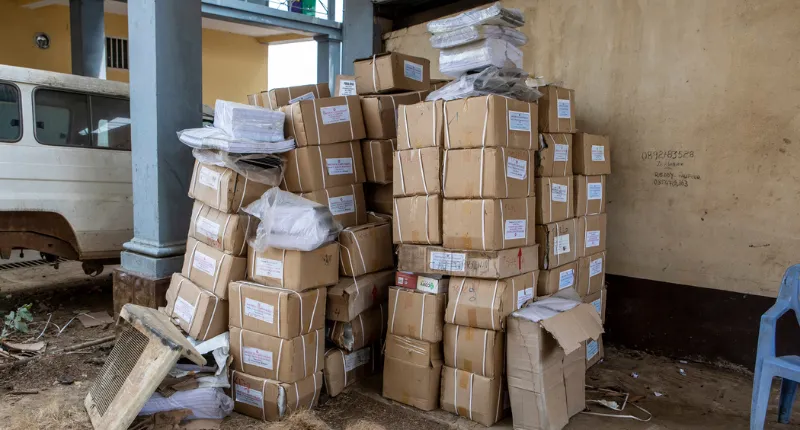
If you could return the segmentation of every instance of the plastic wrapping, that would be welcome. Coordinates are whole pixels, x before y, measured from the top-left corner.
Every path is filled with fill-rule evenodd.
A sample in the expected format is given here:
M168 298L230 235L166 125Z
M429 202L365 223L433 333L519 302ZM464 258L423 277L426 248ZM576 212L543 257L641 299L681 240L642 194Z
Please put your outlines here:
M272 188L263 194L261 198L244 208L245 212L260 219L255 238L251 239L249 243L256 251L263 252L269 247L290 250L311 251L327 243L335 240L342 229L341 225L335 221L328 207L277 188Z
M523 55L521 50L507 41L499 39L487 39L454 48L440 50L439 71L447 76L458 77L469 71L479 71L491 66L502 68L522 68Z
M285 113L281 111L276 111L261 107L243 104L217 99L214 111L214 127L222 130L230 136L237 139L248 139L261 142L279 142L285 140L284 129Z
M427 26L427 30L431 33L436 34L451 31L463 27L480 24L513 27L518 27L523 25L525 21L523 13L517 9L512 9L504 8L500 2L496 2L486 8L468 11L452 17L431 21Z
M178 137L181 142L190 147L197 149L209 149L218 150L235 153L282 153L294 149L296 145L294 139L283 140L276 142L269 142L257 141L249 139L231 137L224 130L214 127L205 127L201 128L186 129L177 132Z
M543 95L537 89L526 85L527 73L522 70L514 68L504 68L490 67L478 73L463 75L459 78L439 89L430 93L426 99L427 101L442 100L449 100L493 94L533 103Z
M504 40L518 47L523 46L528 40L526 36L521 32L513 28L493 25L474 25L461 28L451 31L431 36L430 41L433 48L440 49L452 48L487 39L497 39Z
M265 154L234 154L223 151L210 150L206 149L193 149L193 157L200 162L206 164L229 168L251 180L260 183L273 186L279 186L283 179L284 167L284 161L279 155Z
M157 392L152 395L138 414L140 416L157 414L155 413L187 409L192 410L191 415L187 417L188 420L201 419L222 419L228 416L233 410L234 403L232 399L225 394L222 388L200 388L196 389L183 391L177 391L169 397L166 397Z

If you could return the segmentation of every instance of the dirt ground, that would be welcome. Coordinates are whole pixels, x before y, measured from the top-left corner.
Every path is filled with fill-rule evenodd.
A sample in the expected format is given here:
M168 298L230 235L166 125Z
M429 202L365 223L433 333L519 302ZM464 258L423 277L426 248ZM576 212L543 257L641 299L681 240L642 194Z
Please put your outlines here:
M47 342L47 352L44 357L10 369L0 370L0 429L91 429L82 406L87 391L111 348L108 344L67 354L47 355L66 347L113 334L112 325L86 328L76 319L65 327L66 323L82 311L112 311L111 279L108 272L96 278L87 278L75 263L65 263L57 271L48 266L0 271L0 315L30 302L35 319L28 336L19 336L18 341L37 337L44 330L41 340ZM594 430L717 429L748 429L752 373L731 365L690 362L607 347L605 360L588 371L586 383L590 386L628 393L630 401L652 413L650 422L581 414L571 420L566 429ZM386 400L380 396L380 374L331 399L324 395L315 414L332 429L358 428L367 429L434 430L451 428L476 429L482 426L442 411L424 412ZM795 408L792 425L774 424L777 413L777 382L774 387L767 429L787 429L800 427L800 408ZM271 427L235 413L223 423L223 429L265 429ZM647 414L629 405L624 412L643 418ZM494 427L512 429L508 418ZM591 411L609 413L608 409L592 406ZM10 361L0 356L0 366ZM45 331L48 316L51 322Z

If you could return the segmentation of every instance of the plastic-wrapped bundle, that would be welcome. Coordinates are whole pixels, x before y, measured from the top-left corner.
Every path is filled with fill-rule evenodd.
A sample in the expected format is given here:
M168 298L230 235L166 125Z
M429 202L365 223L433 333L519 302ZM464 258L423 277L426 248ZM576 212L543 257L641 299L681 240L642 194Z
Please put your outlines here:
M256 106L247 105L223 100L216 100L214 115L214 127L221 129L231 137L239 139L248 139L263 142L279 142L285 140L284 131L284 125L285 113Z
M514 68L504 68L490 67L478 73L463 75L459 78L439 89L430 93L425 101L444 100L449 100L493 94L529 102L533 102L543 96L538 90L527 85L526 80L529 75L522 70Z
M525 21L523 13L517 9L508 9L503 7L498 1L488 7L481 9L468 11L453 17L445 18L428 23L427 28L429 32L434 34L448 32L462 27L481 24L511 27L518 27L523 25Z
M507 41L498 39L488 39L453 48L440 50L439 68L440 72L446 75L457 77L467 72L482 70L488 67L493 66L500 68L522 67L523 55L521 50Z
M284 170L284 161L279 155L265 154L235 154L222 151L203 149L193 149L193 157L202 163L228 168L244 176L248 179L256 182L277 187L282 182Z
M182 130L177 133L179 140L187 146L198 149L206 149L219 150L234 153L261 153L265 154L286 152L295 148L295 140L291 139L274 142L255 141L255 140L243 138L234 138L230 136L224 131L215 127L204 127Z
M234 404L232 399L225 394L222 388L199 388L185 391L178 391L168 397L166 397L157 392L152 395L141 410L138 415L150 415L163 412L187 409L191 410L191 414L187 418L188 420L205 419L222 419L228 416L232 412Z
M513 28L493 25L473 25L447 32L433 35L430 39L431 44L433 48L440 49L452 48L486 39L497 39L504 40L518 47L527 43L527 37L521 32Z

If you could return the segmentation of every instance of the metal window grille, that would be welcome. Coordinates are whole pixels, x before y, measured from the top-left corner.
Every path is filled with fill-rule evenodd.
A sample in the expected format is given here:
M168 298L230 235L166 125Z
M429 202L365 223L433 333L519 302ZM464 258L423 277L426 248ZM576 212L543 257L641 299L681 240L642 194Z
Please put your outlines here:
M125 70L129 70L128 59L128 40L123 38L106 37L106 66L109 68Z

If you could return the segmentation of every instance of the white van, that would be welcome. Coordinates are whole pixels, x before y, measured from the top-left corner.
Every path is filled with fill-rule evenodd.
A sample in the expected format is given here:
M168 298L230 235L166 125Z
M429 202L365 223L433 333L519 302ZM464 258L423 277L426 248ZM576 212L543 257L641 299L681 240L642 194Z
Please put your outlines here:
M132 171L131 166L131 135L128 85L124 83L24 68L0 65L0 259L9 258L13 249L31 249L40 251L46 259L62 258L83 261L95 266L118 259L123 244L133 237Z

